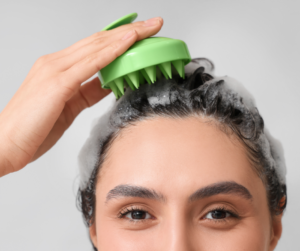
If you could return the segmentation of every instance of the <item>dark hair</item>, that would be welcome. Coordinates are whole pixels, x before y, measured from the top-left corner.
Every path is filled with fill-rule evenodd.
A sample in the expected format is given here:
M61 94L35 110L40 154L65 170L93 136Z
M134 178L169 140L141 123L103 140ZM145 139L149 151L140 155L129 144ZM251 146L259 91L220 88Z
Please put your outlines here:
M161 79L152 85L142 85L139 90L134 91L126 90L125 96L118 100L117 104L110 117L109 123L119 129L107 136L101 145L99 155L99 160L95 166L85 189L79 189L78 194L78 204L83 214L84 220L87 226L91 226L94 222L95 216L95 192L97 181L97 175L108 151L110 146L118 134L119 130L145 119L158 116L176 118L180 118L198 115L203 115L216 123L219 128L227 134L234 134L243 144L246 147L249 158L256 172L265 184L268 200L268 204L271 215L277 215L282 213L286 206L287 198L286 189L286 185L281 181L273 162L270 161L266 153L265 146L266 137L264 131L264 122L255 106L249 106L242 96L226 86L224 79L214 79L210 74L206 73L204 67L199 67L190 75L183 79L178 76L174 76L172 80ZM276 155L272 146L269 151L272 156ZM285 198L284 202L281 200Z

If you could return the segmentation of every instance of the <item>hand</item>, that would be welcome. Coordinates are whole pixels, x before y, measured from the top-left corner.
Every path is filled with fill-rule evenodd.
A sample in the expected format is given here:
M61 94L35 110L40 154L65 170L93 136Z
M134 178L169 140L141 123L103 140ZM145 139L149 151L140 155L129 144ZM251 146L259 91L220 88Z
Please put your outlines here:
M9 173L20 170L30 162L40 157L54 145L82 110L93 105L111 92L101 88L100 82L97 77L83 85L81 84L126 51L135 42L155 34L161 29L163 22L161 17L122 26L109 31L102 31L82 40L63 50L55 53L43 56L36 61L25 80L8 104L0 114L0 177Z

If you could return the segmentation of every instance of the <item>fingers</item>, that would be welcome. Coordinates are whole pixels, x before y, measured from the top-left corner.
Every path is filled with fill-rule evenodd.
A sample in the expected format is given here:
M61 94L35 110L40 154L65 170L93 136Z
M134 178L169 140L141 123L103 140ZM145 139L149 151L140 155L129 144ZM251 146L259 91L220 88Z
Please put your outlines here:
M69 126L81 111L95 104L105 97L110 93L111 93L111 90L101 88L101 84L98 78L98 76L80 87L78 91L66 104L63 114L65 116L65 120L67 123L67 127Z
M60 51L49 54L41 57L40 63L44 63L61 58L72 53L73 53L80 48L81 48L89 44L94 41L105 37L110 36L114 33L110 33L116 29L109 31L101 31L94 34L77 42L74 44ZM139 26L145 23L144 21L139 21L141 22L137 22L126 25L123 25L115 29L123 28L119 30L121 31L124 30L129 29L129 25L133 28L137 26Z
M70 54L74 52L80 48L85 46L95 40L97 40L102 37L103 38L111 35L117 32L120 32L126 30L132 29L138 26L144 25L146 21L139 21L134 23L123 25L112 30L106 31L101 31L94 34L77 42L74 44L60 51L51 54L51 60L57 59L63 56L69 55ZM50 61L50 56L49 59Z
M156 25L160 22L162 27L163 23L163 19L159 17L155 18L152 18L148 20L144 21L140 21L124 25L108 31L101 31L79 41L73 45L69 47L58 52L52 54L53 58L51 60L59 58L60 56L64 56L70 54L74 52L78 49L92 42L101 38L104 38L109 37L116 34L120 34L122 32L126 32L137 27L142 26L147 27Z
M82 110L88 107L92 106L111 93L111 89L103 89L100 82L98 76L80 87L78 93L68 101L71 106L73 102L76 103L80 102Z
M136 28L143 27L147 27L158 26L159 24L160 28L163 24L163 19L160 17L156 17L145 21L141 21L124 25L108 31L100 32L99 35L101 35L101 32L103 36L109 36L117 34L121 34L120 33L125 31L125 32ZM96 34L97 36L97 33Z
M77 51L74 57L75 62L76 60L76 55L82 55L80 59L80 56L77 60L81 59L89 53L84 46L91 45L95 45L92 51L99 50L103 47L97 48L97 45L100 45L102 41L106 41L105 45L112 41L115 35L121 35L127 32L131 29L139 27L144 27L147 31L147 27L149 27L157 25L161 27L163 23L163 19L159 17L158 18L154 18L144 21L140 21L133 23L123 25L112 30L106 31L101 31L81 40L70 46L60 51L43 56L38 59L33 66L26 78L25 81L28 81L34 74L36 72L44 65L49 62L56 60L62 59L67 56L71 55ZM57 66L56 68L62 71L69 68L70 66L66 61L66 65L62 62L58 67L57 64L52 64ZM145 38L147 35L143 37L138 28L138 40ZM150 36L158 32L151 34L151 27L149 30L150 32L148 36ZM89 46L90 52L92 46ZM73 62L71 58L70 57L70 62ZM65 65L65 68L60 66ZM81 53L85 51L87 53ZM109 41L106 39L109 38Z
M66 71L61 73L58 77L56 82L58 85L57 89L63 88L71 90L70 95L72 92L75 92L80 84L92 76L115 59L122 54L135 42L137 38L137 34L134 29L126 34L123 38L116 41L111 44L100 51L86 57L74 65Z
M35 73L42 67L47 63L65 56L70 54L77 50L78 49L86 45L91 42L91 37L87 37L64 49L60 51L45 55L37 59L27 76L26 75L25 81L27 81L31 79L34 74Z
M120 27L113 30L112 29L113 33L103 33L106 35L102 35L99 32L99 36L93 40L88 44L79 48L72 53L51 62L56 67L58 71L64 71L68 69L73 65L88 56L99 51L108 46L115 41L121 39L129 31L134 29L137 33L137 37L136 41L140 40L153 35L157 33L161 29L162 25L162 18L152 20L152 25L145 26L145 22L141 22L138 24L132 25L128 25L125 27Z
M76 45L62 53L66 55L53 60L49 59L53 56L45 56L41 58L39 65L43 65L35 71L37 72L30 73L33 79L37 73L38 74L37 79L42 78L53 79L55 83L60 83L59 87L66 87L67 92L63 100L67 101L77 90L82 82L94 75L98 70L104 67L127 50L135 41L142 39L155 34L161 29L163 21L161 18L156 18L143 22L139 22L122 26L110 31L106 31L98 33L98 40L95 34L92 39L83 40ZM127 40L122 40L121 38L130 31L129 27L134 27L134 37ZM59 79L56 81L57 75ZM58 87L56 91L60 91ZM28 81L24 81L26 84Z

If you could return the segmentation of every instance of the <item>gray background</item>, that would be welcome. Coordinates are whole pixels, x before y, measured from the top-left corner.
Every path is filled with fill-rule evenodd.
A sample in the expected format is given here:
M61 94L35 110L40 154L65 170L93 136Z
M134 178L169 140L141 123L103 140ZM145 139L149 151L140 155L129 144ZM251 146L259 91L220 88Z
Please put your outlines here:
M166 23L158 35L185 40L193 57L208 57L216 64L216 75L229 75L243 83L256 99L258 107L271 133L283 143L288 170L287 178L288 186L288 206L283 219L283 235L276 250L300 250L299 231L300 220L299 216L300 204L299 135L300 122L298 109L300 104L300 87L299 83L300 55L299 51L300 37L299 27L300 19L300 1L282 0L266 0L232 1L228 0L166 1L162 0L142 1L117 0L112 1L72 0L28 0L0 1L0 111L4 108L24 79L36 59L40 56L60 50L100 30L111 22L131 12L139 12L138 21L157 16L163 17ZM75 198L78 182L77 155L89 133L93 119L99 116L107 109L113 97L109 97L81 114L59 142L45 155L19 172L0 178L0 251L39 250L91 250L86 231L80 214L75 205Z

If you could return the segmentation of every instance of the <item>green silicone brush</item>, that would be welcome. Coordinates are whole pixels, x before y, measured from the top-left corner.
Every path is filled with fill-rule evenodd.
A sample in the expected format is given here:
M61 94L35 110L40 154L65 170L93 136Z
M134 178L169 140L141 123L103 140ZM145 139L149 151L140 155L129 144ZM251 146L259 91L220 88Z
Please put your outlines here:
M190 62L191 58L186 44L181 40L162 37L151 37L137 42L124 53L97 73L102 84L102 88L111 89L115 95L117 99L124 95L124 89L129 87L133 90L138 89L140 85L147 83L152 84L159 78L163 77L167 79L172 78L172 73L176 72L183 78L185 77L184 72L184 66ZM117 20L106 27L102 30L110 30L122 25L130 23L136 19L138 13L132 13Z

